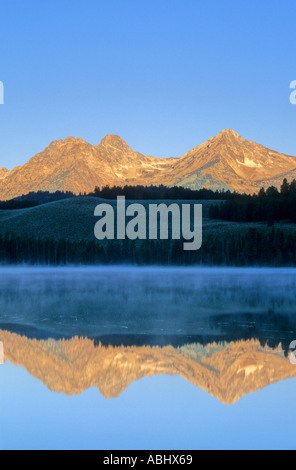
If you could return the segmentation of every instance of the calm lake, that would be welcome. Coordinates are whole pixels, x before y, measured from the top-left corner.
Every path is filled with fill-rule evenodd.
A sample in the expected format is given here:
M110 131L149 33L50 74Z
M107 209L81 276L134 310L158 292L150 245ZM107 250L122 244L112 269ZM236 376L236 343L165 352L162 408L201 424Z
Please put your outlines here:
M296 409L293 405L296 388L296 370L290 345L296 338L296 269L205 269L102 268L1 268L0 272L0 341L3 345L3 355L0 351L0 449L21 448L169 449L248 448L294 449L296 445L294 434Z

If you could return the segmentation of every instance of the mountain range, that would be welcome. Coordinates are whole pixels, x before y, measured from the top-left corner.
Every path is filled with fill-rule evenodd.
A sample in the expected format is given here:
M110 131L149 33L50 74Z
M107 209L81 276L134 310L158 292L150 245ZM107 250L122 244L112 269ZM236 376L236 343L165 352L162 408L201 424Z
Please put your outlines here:
M52 391L61 392L67 395L79 394L92 387L97 387L105 398L114 398L122 394L131 383L145 377L157 375L178 375L215 397L225 404L233 404L245 395L254 392L272 384L296 376L295 366L291 364L280 346L276 349L261 346L258 340L251 340L203 346L194 343L180 348L167 347L134 346L129 347L95 346L91 339L74 337L70 340L56 341L52 339L45 341L31 339L8 332L0 330L0 339L4 345L5 360L24 368L33 376L39 379Z
M0 167L0 200L7 200L34 191L71 191L76 194L92 192L96 186L102 187L107 185L111 186L163 184L169 186L179 185L193 189L205 188L232 190L249 193L257 192L260 188L272 185L279 187L285 177L289 180L296 178L296 158L276 152L254 142L248 141L232 130L228 129L220 132L217 136L198 146L179 158L158 158L143 155L132 150L118 135L107 135L98 146L94 146L79 138L70 137L66 139L52 142L46 149L29 160L25 165L17 167L10 171Z

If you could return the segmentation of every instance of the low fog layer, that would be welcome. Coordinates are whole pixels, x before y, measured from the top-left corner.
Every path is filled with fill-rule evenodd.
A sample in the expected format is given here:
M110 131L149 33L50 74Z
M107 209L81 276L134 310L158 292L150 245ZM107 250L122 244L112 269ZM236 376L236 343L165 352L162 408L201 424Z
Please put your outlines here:
M296 270L248 269L138 269L122 268L77 268L73 269L9 268L0 268L0 328L19 332L30 333L34 336L71 337L75 335L95 338L107 335L209 335L230 334L239 327L247 333L258 328L260 321L268 335L280 329L294 333L293 318L296 302Z

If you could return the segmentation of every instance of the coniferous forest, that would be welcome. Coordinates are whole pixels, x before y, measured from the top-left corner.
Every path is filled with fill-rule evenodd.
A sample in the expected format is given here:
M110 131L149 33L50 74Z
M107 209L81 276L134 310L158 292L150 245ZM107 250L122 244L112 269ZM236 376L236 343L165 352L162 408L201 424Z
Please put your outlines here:
M216 223L204 228L202 249L195 251L183 251L183 240L141 240L99 241L94 238L73 240L58 234L54 237L25 235L19 236L15 233L2 231L0 235L0 264L66 265L97 264L176 265L184 266L197 265L214 266L296 266L296 232L295 228L296 216L296 181L289 183L285 179L280 190L271 187L252 196L222 191L201 190L193 191L182 188L167 188L163 186L112 188L97 188L90 196L113 200L119 195L125 195L127 200L171 200L212 201L207 219ZM38 192L0 203L0 211L22 209L75 197L73 193L59 193ZM223 224L220 228L219 221ZM5 227L5 221L1 222Z
M106 186L102 188L96 187L93 193L80 193L79 197L96 197L104 199L114 200L119 196L123 195L129 200L217 200L227 200L236 197L236 194L226 190L216 191L204 188L199 190L194 190L177 186L173 187L167 187L162 185L156 186L131 186L127 185L124 187L112 187ZM58 191L51 193L48 191L39 191L37 192L30 192L29 194L20 196L6 201L0 201L0 210L13 210L34 207L40 205L65 199L73 198L76 196L73 192L67 191L68 192Z
M70 264L100 264L173 265L187 266L192 265L202 265L211 266L215 265L230 266L296 266L296 233L287 232L281 229L268 228L264 231L252 228L244 232L237 232L223 237L210 234L205 236L202 248L198 251L183 251L183 240L154 241L148 240L135 242L130 240L118 241L106 241L102 243L95 241L71 241L64 239L56 240L49 238L19 238L12 234L0 235L0 263L17 264L65 265Z
M265 221L272 225L276 221L287 220L294 223L296 222L296 179L289 184L285 178L279 192L273 185L266 190L261 189L258 195L237 195L224 203L219 205L212 205L210 212L210 217L214 219L220 219L235 222L252 222Z

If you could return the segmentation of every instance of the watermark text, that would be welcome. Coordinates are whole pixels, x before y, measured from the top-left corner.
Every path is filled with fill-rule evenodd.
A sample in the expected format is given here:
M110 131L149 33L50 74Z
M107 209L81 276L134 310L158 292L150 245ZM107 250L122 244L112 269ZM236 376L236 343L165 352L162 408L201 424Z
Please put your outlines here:
M3 365L4 363L4 347L2 342L0 340L0 365Z
M3 104L4 104L4 85L2 81L0 81L0 105Z
M102 240L106 239L111 240L124 240L127 238L131 240L158 240L167 240L171 238L174 240L180 240L181 236L185 241L182 248L186 251L195 251L200 249L202 245L202 205L200 204L181 204L173 203L169 205L163 204L149 204L145 205L137 203L131 204L126 207L126 203L124 195L117 197L117 205L115 209L111 204L103 203L98 205L95 210L94 215L101 218L96 224L94 230L95 236L98 240Z
M292 93L290 95L290 102L292 105L296 105L296 80L295 80L290 83L290 89L293 89Z

